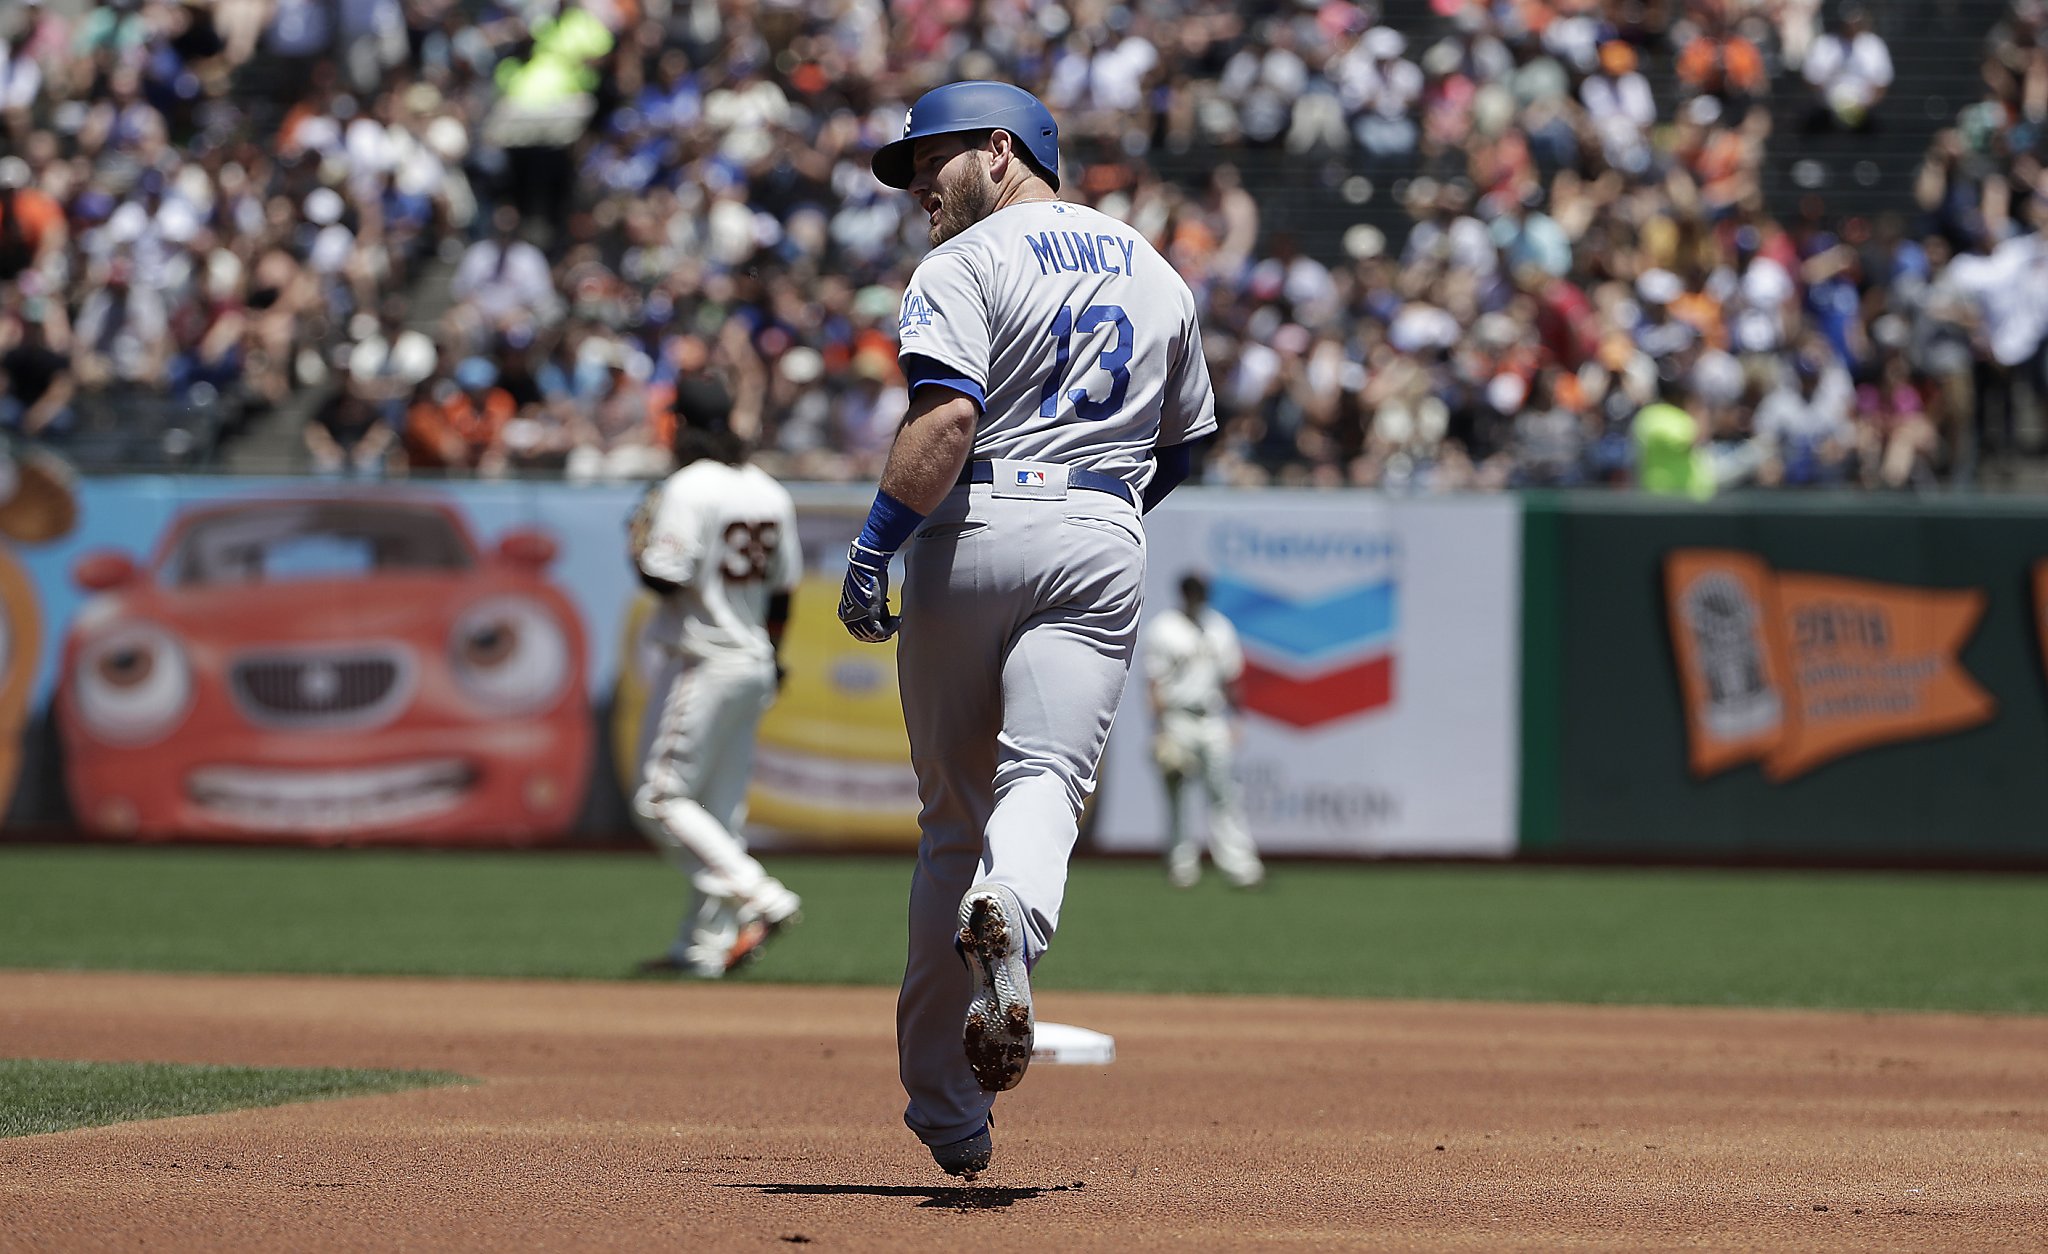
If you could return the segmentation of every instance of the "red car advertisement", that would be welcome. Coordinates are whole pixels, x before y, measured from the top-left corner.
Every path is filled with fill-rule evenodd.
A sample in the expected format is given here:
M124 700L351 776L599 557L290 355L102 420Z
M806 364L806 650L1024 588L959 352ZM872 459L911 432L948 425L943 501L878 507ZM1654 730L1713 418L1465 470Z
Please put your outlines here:
M428 499L252 500L194 509L172 522L147 567L118 551L91 552L73 570L88 599L70 623L56 681L55 710L72 813L85 830L103 836L151 839L181 836L311 843L535 843L560 836L575 822L589 782L593 747L584 630L572 602L545 577L557 545L542 531L512 530L483 552L453 509Z
M44 638L43 612L36 584L17 559L16 547L52 542L73 530L77 515L75 481L66 464L44 453L0 448L0 813L9 807L22 772L24 753L23 735L30 714L31 692Z

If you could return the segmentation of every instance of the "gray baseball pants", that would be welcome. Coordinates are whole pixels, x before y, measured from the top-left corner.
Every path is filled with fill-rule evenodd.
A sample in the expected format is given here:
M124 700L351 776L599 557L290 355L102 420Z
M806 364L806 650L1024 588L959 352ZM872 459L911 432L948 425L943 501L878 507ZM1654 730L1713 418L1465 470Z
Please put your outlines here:
M905 1122L928 1145L948 1144L978 1131L995 1098L980 1089L965 1060L961 1039L972 979L954 945L959 904L970 886L984 880L1012 888L1026 913L1026 963L1035 963L1057 931L1068 863L1129 669L1139 622L1145 562L1144 533L1137 508L1110 494L1074 489L1063 499L999 499L988 486L957 487L929 517L906 550L898 672L913 763L919 784L921 841L910 894L908 957L898 1009L900 1071L909 1100Z

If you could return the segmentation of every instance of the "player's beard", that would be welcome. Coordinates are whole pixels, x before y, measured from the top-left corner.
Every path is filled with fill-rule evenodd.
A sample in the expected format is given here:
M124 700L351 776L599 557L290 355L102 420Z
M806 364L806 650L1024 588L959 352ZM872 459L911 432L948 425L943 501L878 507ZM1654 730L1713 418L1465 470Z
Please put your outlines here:
M936 246L957 235L987 217L995 208L997 189L989 173L985 155L977 150L967 153L971 160L972 170L960 176L957 186L941 191L939 212L929 231L931 245Z

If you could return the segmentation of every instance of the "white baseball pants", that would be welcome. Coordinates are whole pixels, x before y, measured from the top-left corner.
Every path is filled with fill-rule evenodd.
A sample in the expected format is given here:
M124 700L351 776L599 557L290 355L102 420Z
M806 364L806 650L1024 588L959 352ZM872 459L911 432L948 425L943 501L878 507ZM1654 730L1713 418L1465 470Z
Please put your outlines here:
M959 902L971 885L984 880L1011 887L1024 909L1026 963L1035 963L1056 933L1080 812L1096 785L1098 766L1126 680L1138 629L1145 561L1144 535L1137 508L1110 494L1076 490L1063 499L996 498L989 486L955 489L927 520L907 550L898 672L912 756L921 794L921 842L910 894L908 957L898 1010L899 1062L909 1101L905 1122L928 1144L946 1144L978 1131L994 1100L971 1075L961 1044L971 980L954 945Z
M1228 719L1206 714L1167 710L1159 718L1159 734L1169 742L1178 769L1161 769L1167 803L1167 836L1166 859L1170 879L1177 885L1191 885L1199 878L1202 843L1191 835L1185 814L1187 793L1191 784L1202 788L1207 804L1209 852L1218 870L1232 883L1245 887L1263 879L1263 867L1248 831L1239 788L1233 774L1233 735Z
M665 650L660 671L650 689L643 782L633 802L637 824L691 880L691 898L670 956L708 972L722 968L747 908L776 906L788 891L747 853L742 831L757 728L775 693L773 662L746 657L700 659Z

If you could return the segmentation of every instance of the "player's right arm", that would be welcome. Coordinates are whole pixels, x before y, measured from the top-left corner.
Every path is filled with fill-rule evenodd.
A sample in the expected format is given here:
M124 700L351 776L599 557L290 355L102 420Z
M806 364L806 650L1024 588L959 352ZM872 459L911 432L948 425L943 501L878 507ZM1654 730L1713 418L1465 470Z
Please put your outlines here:
M908 414L894 441L868 520L850 547L838 615L852 636L870 643L881 643L894 636L899 620L888 608L888 570L891 557L954 486L971 449L981 409L974 399L947 387L927 385L913 393Z
M986 296L967 256L957 249L932 253L919 265L906 292L899 327L900 355L912 389L907 415L893 443L871 511L859 537L850 546L840 608L841 621L855 638L876 644L893 637L899 621L888 609L888 565L891 557L953 488L972 450L987 390L992 332Z
M922 515L931 513L954 487L973 444L981 409L972 397L943 386L927 385L914 392L903 424L899 430L883 472L880 490Z
M935 508L953 488L973 446L989 383L989 364L992 359L992 325L988 301L972 257L965 248L957 247L931 253L917 268L906 291L899 325L900 359L912 392L908 411L891 450L880 484L881 491L921 516Z

